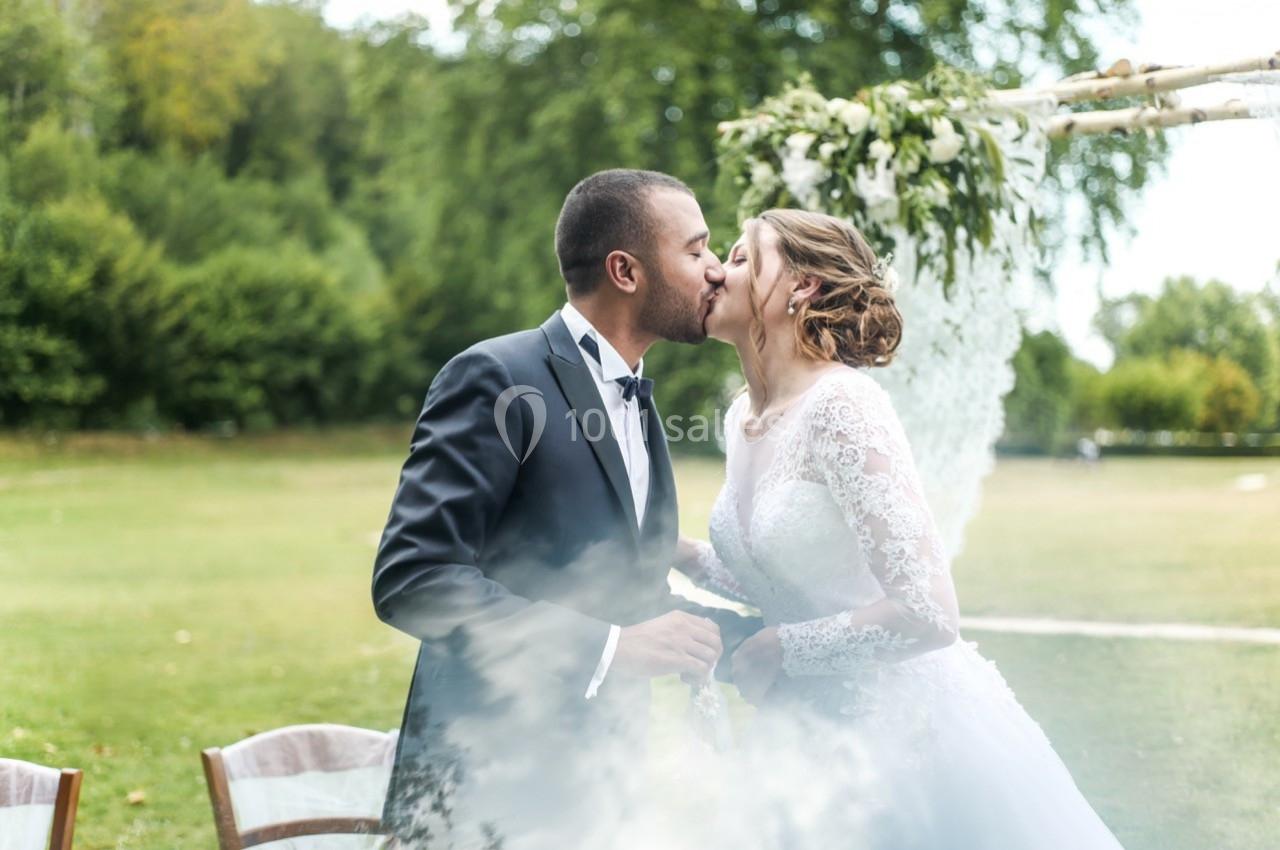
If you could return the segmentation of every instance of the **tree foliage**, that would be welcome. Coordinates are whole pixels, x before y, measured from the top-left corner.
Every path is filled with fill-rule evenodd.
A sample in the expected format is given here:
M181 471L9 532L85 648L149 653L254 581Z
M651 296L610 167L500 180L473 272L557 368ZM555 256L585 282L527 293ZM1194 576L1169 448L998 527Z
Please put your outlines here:
M1114 347L1118 360L1145 357L1161 357L1175 350L1194 351L1214 359L1221 358L1242 366L1259 396L1255 417L1247 425L1266 428L1275 427L1280 390L1280 335L1265 296L1241 292L1215 279L1202 284L1188 277L1168 279L1157 296L1137 294L1105 302L1096 320L1100 331Z
M918 78L940 62L991 75L995 85L1015 85L1032 72L1049 78L1100 64L1086 28L1131 25L1131 0L825 0L803 4L782 0L513 0L499 4L455 2L455 32L435 33L415 15L343 33L326 26L313 3L254 3L247 0L109 0L79 4L0 0L0 411L5 425L284 423L412 414L434 369L474 340L538 323L564 299L552 247L554 222L564 194L583 175L612 166L654 168L680 176L696 190L720 247L734 240L734 190L716 179L715 128L806 71L828 96L899 77ZM1054 179L1072 175L1094 209L1120 211L1162 156L1162 144L1139 137L1081 141L1056 159ZM716 400L734 363L729 348L661 346L649 358L664 412L692 414Z

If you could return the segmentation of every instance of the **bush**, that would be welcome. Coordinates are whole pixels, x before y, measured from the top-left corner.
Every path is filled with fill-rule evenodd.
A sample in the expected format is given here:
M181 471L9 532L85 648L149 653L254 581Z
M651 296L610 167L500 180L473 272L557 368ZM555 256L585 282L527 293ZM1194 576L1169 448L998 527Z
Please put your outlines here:
M1223 358L1243 368L1261 399L1254 421L1244 425L1265 428L1275 427L1280 388L1280 341L1267 317L1268 295L1239 292L1223 282L1212 280L1202 284L1188 277L1167 279L1159 296L1133 295L1105 302L1096 320L1099 328L1115 348L1118 360L1140 357L1171 357L1173 352L1181 350L1198 352L1209 358Z
M179 273L160 326L168 354L160 408L187 428L225 421L252 428L356 419L364 412L378 377L379 324L369 310L354 305L322 263L295 244L280 250L233 247Z
M1243 367L1224 357L1220 357L1205 364L1203 378L1204 384L1202 409L1197 425L1200 431L1220 433L1239 433L1258 420L1262 404L1261 394L1249 374Z
M1225 357L1210 358L1196 351L1176 350L1164 358L1138 358L1121 361L1104 378L1104 401L1112 423L1140 430L1196 430L1215 433L1240 432L1257 422L1262 400L1261 394L1247 371L1241 366Z
M159 251L144 240L128 221L95 196L73 196L21 213L12 208L0 216L0 388L0 417L6 425L51 424L70 426L100 426L112 424L136 405L146 406L158 372L154 327L166 275Z
M1201 392L1198 375L1185 369L1176 369L1160 358L1135 358L1117 363L1104 377L1102 391L1103 404L1110 424L1140 430L1182 430L1194 428L1199 418L1201 403Z

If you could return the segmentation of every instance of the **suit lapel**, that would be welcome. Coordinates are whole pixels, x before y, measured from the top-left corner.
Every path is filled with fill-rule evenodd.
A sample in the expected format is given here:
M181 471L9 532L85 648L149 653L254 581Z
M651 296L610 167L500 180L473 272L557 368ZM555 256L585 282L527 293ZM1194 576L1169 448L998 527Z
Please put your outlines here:
M566 399L578 422L578 436L586 439L604 472L627 518L634 539L638 541L640 532L630 485L621 451L594 379L579 350L557 312L541 326L552 350L547 360ZM597 439L590 439L588 435L597 435L602 422L604 426L604 434Z

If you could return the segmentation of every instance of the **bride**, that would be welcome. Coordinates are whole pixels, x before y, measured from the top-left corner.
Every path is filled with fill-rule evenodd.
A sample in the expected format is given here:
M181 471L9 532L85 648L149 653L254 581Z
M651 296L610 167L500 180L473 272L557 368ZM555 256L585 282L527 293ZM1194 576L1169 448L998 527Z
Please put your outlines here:
M755 819L741 828L758 842L768 833L777 847L895 850L1099 850L1121 846L1084 799L1038 725L1024 712L996 668L959 636L957 600L949 566L917 477L907 441L886 393L867 372L890 362L904 329L882 266L858 231L834 217L793 210L772 210L749 222L726 262L726 278L713 294L706 332L738 350L748 387L727 412L727 478L712 510L710 543L681 539L679 568L702 587L760 608L767 627L742 644L731 660L734 679L745 699L758 707L751 737L733 757L744 761L726 775L747 777L735 811Z

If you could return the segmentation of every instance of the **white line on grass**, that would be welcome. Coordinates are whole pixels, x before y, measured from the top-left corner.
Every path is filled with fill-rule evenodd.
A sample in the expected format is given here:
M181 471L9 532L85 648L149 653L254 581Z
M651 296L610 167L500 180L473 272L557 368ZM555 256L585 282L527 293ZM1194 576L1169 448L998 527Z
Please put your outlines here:
M1175 623L1124 623L1026 618L982 617L961 617L961 627L978 631L1032 634L1154 639L1272 644L1280 645L1280 629L1270 628L1233 627Z

